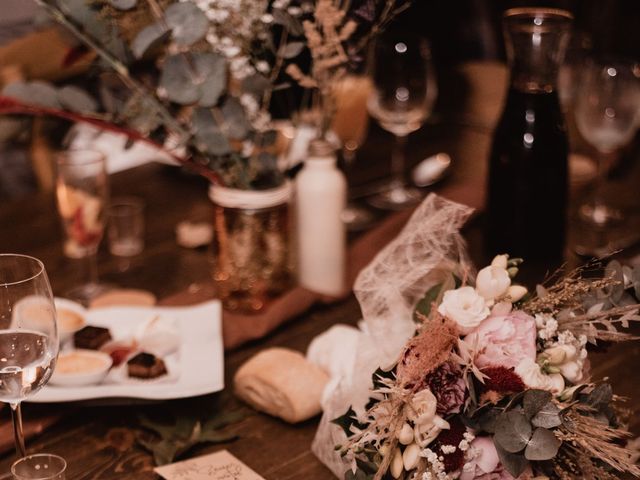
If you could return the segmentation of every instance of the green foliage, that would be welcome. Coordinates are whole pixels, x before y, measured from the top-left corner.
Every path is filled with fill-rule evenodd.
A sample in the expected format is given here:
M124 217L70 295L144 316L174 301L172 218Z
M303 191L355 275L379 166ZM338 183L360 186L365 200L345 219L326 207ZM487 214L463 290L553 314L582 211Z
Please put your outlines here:
M331 420L331 422L341 427L347 437L352 435L351 427L354 426L359 429L365 428L365 425L358 422L356 413L351 406L347 412L343 415L335 419Z
M413 317L415 322L419 322L419 314L423 315L424 317L428 317L431 311L432 304L434 303L440 294L443 287L443 283L439 283L429 289L421 300L417 303L415 308Z
M140 434L137 438L139 444L153 454L155 463L159 466L170 463L194 446L201 443L220 443L227 442L237 439L236 435L224 433L220 430L226 426L240 421L246 416L242 411L220 412L208 417L202 418L187 409L179 414L171 423L159 422L142 415L139 419L140 426L155 433L158 439L150 439Z

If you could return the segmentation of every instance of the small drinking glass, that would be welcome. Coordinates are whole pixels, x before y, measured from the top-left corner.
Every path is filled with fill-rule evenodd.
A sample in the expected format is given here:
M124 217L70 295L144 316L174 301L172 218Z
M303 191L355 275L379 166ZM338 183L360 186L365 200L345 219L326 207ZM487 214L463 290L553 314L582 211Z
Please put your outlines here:
M105 292L109 287L98 282L97 251L105 230L106 207L108 200L108 179L104 156L98 152L87 150L68 150L57 155L57 173L56 192L58 211L62 221L65 235L64 252L67 257L85 260L88 272L86 282L67 293L68 297L84 304L89 304L92 299Z
M12 464L11 471L15 480L64 480L67 464L63 457L52 454L42 453L27 456L19 459Z
M415 204L423 197L419 189L407 187L405 179L406 149L407 138L409 134L419 129L430 114L437 96L437 85L432 65L429 45L425 38L406 32L388 32L377 40L372 59L371 74L373 85L372 93L368 102L368 110L384 129L394 134L396 141L391 161L392 179L386 191L368 199L373 206L389 210L396 210Z
M367 108L367 101L370 95L372 87L370 78L364 75L348 74L333 85L334 113L331 127L341 141L343 159L347 173L351 170L356 157L356 153L366 138L369 120ZM349 202L342 214L342 219L350 230L361 230L370 224L374 218L373 214L367 209L352 202Z
M39 391L49 380L55 367L59 346L55 308L51 289L44 265L40 260L29 256L13 254L0 254L0 401L8 403L11 407L16 448L19 457L25 457L25 447L20 404L23 400Z
M144 248L144 204L142 200L132 197L125 197L112 200L108 210L108 233L109 249L112 255L120 257L131 257L140 254Z

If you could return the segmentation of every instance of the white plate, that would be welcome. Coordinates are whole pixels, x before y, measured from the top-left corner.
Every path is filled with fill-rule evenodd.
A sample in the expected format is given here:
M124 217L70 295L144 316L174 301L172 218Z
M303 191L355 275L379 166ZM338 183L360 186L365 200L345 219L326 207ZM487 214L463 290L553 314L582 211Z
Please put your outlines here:
M180 346L179 351L164 358L169 374L152 380L140 380L125 378L121 368L113 369L101 384L78 387L65 387L49 385L25 401L40 403L77 401L102 398L133 398L149 400L162 400L191 397L215 392L224 389L224 357L221 328L221 307L219 301L212 301L191 307L109 307L87 310L86 316L87 324L109 328L114 340L130 338L139 327L157 315L174 319L180 334Z

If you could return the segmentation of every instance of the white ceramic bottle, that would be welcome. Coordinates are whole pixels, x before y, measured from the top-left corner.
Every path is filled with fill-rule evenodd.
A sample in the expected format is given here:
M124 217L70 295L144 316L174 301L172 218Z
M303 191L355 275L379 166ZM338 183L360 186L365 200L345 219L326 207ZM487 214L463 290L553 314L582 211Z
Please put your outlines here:
M345 207L347 187L345 177L337 167L334 146L323 140L313 140L309 147L309 154L302 169L296 178L296 208L299 269L298 269L300 285L315 292L335 297L346 290L346 230L341 215Z

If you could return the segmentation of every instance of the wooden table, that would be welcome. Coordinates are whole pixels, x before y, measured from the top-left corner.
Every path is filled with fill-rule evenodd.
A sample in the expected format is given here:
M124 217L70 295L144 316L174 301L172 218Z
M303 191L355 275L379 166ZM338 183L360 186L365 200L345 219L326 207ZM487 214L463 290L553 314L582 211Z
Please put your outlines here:
M207 184L198 178L181 173L173 168L156 165L148 165L111 176L113 196L128 194L142 197L146 202L146 247L142 255L127 265L109 256L104 248L99 254L100 279L128 287L149 289L160 298L209 282L207 251L189 250L176 246L174 229L179 220L209 220L211 207L206 195ZM154 405L100 406L71 407L60 405L46 407L51 411L69 412L62 421L27 444L30 452L46 451L62 455L69 463L67 479L154 479L152 458L134 442L136 418L140 413L174 411L204 405L213 412L218 409L231 410L241 407L226 388L225 392L196 399L172 401ZM240 437L237 441L225 445L196 447L188 457L226 448L268 480L306 479L315 480L332 478L330 472L317 461L309 449L318 418L293 426L250 410L245 420L226 428ZM77 275L79 266L62 255L60 230L52 195L41 195L0 206L0 251L30 254L41 258L46 265L55 293L59 295L82 280ZM476 206L482 206L486 160L491 130L487 126L470 122L451 122L444 116L439 123L428 125L411 138L409 150L411 164L437 151L448 151L456 163L451 175L441 187L447 195ZM335 323L354 324L359 317L359 308L354 298L350 298L338 304L315 307L301 318L281 328L266 338L227 354L225 360L226 381L229 386L235 370L248 358L265 347L282 346L304 351L312 338ZM620 395L636 396L630 406L637 406L640 399L638 364L640 360L640 344L627 344L611 349L608 354L592 357L596 376L609 375ZM353 170L357 184L378 180L385 172L390 138L375 127ZM466 231L473 259L483 261L480 247L481 233L476 221ZM13 454L6 454L0 461L0 472L6 472L13 459ZM24 417L36 414L42 407L25 404ZM640 434L640 423L635 418L632 427Z

